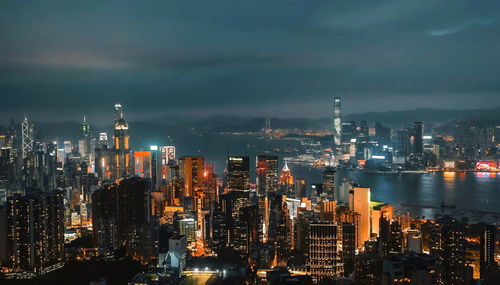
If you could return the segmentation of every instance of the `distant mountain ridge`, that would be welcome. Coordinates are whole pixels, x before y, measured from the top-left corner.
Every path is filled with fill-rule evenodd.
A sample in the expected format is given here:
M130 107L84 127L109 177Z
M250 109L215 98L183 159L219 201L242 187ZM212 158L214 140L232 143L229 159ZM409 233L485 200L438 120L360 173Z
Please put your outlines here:
M343 117L343 121L352 121L350 120L359 121L364 120L370 122L379 122L394 127L399 127L403 124L408 124L417 121L421 121L425 123L430 123L451 120L487 120L496 122L500 122L500 107L489 109L472 109L464 110L442 109L436 109L422 108L413 110L380 112L371 112L350 114Z
M265 125L265 117L245 117L219 115L206 117L179 117L167 116L158 119L146 121L129 121L131 135L148 140L165 135L174 136L184 135L193 131L201 133L208 132L223 132L260 131ZM361 120L367 121L371 124L379 122L392 128L399 128L408 126L416 121L421 121L425 124L451 120L487 120L500 124L500 106L492 109L451 110L445 109L420 109L400 111L356 113L343 116L343 121L356 121L358 125ZM42 137L54 139L76 139L80 133L80 122L56 122L52 123L42 122L35 122L36 128ZM323 129L331 128L332 119L327 117L318 119L298 118L271 118L271 128ZM98 128L90 126L96 137L99 132L112 132L112 126L111 121L108 127ZM4 127L0 126L0 132Z

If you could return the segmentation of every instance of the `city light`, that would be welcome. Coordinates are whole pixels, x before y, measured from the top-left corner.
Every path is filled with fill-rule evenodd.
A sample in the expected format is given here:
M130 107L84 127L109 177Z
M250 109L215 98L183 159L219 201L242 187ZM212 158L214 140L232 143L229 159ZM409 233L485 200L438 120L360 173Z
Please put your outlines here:
M195 1L89 1L65 4L27 0L3 2L0 9L0 151L0 284L78 284L183 285L231 284L238 285L333 284L352 285L433 284L437 285L500 284L500 80L500 1Z

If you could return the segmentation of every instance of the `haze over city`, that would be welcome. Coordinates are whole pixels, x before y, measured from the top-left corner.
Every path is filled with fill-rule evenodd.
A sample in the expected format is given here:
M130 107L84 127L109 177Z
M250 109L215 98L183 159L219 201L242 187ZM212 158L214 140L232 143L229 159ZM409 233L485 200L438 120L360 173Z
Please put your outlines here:
M0 9L1 40L0 49L0 97L9 99L9 104L0 104L1 117L5 119L24 113L45 121L76 121L84 114L96 121L103 121L107 107L117 102L126 105L132 119L157 118L166 113L185 116L222 114L252 116L266 116L272 113L282 117L324 118L330 109L328 103L334 95L345 98L344 114L372 111L405 110L425 107L453 109L489 108L500 106L498 75L500 60L496 53L500 42L499 1L300 1L148 1L147 5L133 1L7 1Z

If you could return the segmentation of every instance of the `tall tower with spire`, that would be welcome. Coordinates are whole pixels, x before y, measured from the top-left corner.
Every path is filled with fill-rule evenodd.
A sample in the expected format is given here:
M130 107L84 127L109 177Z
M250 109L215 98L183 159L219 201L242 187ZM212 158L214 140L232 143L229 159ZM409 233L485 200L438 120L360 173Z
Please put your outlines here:
M81 124L81 136L78 142L78 146L79 152L81 156L85 161L90 168L94 164L95 150L94 146L94 142L91 136L90 127L88 122L87 121L85 115Z
M334 97L333 120L333 153L336 154L340 153L341 147L341 98L339 97Z
M285 164L281 172L280 179L280 189L286 194L287 194L292 191L292 190L294 183L294 179L289 168L287 164L287 162L285 162Z
M121 104L116 104L115 107L114 143L115 157L115 179L119 180L125 178L130 175L130 157L128 127L128 125L124 119Z
M90 128L89 124L86 120L86 116L84 116L81 125L82 137L90 137Z

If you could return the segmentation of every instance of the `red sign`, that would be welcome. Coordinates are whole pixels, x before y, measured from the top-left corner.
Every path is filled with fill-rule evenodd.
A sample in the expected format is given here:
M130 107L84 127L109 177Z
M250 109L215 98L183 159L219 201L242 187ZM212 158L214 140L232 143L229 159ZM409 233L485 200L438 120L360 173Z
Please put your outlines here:
M495 162L487 162L481 161L476 163L476 170L497 170L497 163Z

